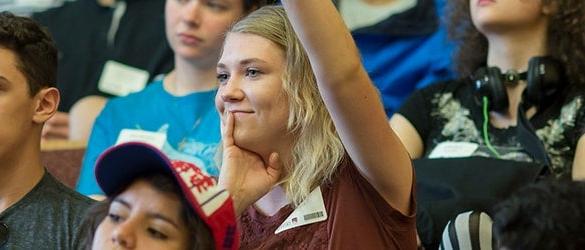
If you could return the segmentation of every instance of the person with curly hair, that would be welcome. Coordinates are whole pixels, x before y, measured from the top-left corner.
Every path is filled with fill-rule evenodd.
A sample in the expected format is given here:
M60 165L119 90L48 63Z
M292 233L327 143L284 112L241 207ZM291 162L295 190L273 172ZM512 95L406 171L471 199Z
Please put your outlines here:
M558 179L585 179L585 96L584 92L585 82L585 18L585 2L577 0L536 0L532 1L514 0L454 0L449 3L450 35L459 44L455 60L460 78L431 86L414 93L398 112L389 121L414 159L422 158L469 157L473 156L542 164L547 166L548 176ZM454 154L449 148L459 149Z
M493 233L499 249L559 249L576 250L585 248L585 235L583 231L583 221L585 221L585 181L544 181L536 184L529 185L517 191L506 200L496 206L493 218Z

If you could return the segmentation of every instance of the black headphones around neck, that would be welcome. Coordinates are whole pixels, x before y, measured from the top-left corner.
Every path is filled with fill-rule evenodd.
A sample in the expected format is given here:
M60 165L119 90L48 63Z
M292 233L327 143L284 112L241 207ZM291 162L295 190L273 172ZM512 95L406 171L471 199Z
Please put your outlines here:
M523 104L530 106L534 105L538 106L542 106L553 100L553 96L560 92L565 83L564 70L561 62L549 56L544 56L540 57L534 57L529 60L528 71L521 73L511 70L503 74L498 67L483 67L477 70L472 77L477 92L480 98L487 97L490 105L489 110L500 112L508 108L509 103L505 85L516 84L521 80L527 80L527 86L523 94Z

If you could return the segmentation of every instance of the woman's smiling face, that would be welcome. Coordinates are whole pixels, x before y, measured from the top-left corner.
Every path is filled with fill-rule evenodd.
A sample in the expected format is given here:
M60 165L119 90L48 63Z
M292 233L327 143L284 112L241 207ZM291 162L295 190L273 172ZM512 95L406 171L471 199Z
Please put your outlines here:
M216 107L220 113L229 112L233 113L235 120L234 137L236 145L261 154L268 153L269 149L264 147L284 142L289 142L291 137L287 130L287 124L289 116L289 103L283 88L283 76L285 69L285 58L284 51L276 44L262 37L253 34L241 33L229 33L226 39L223 52L217 67L219 88L216 98Z

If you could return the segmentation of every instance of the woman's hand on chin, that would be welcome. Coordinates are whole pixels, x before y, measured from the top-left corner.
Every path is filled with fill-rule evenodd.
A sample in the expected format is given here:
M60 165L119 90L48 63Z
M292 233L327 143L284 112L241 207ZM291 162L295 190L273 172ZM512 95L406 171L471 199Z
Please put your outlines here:
M232 113L227 112L225 121L222 125L222 132L223 150L222 165L219 177L219 185L225 188L229 192L232 197L236 211L238 216L247 208L271 190L273 186L277 184L280 179L282 171L282 164L277 153L271 153L268 163L265 163L261 157L256 153L241 148L235 145L233 136L234 128L234 118Z

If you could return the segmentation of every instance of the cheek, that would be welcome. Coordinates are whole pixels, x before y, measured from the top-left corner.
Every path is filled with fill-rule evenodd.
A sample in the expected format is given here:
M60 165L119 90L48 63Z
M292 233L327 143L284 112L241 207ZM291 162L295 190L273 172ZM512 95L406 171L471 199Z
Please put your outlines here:
M223 40L224 36L225 33L231 24L232 22L226 18L224 17L218 17L211 15L207 18L207 22L206 29L207 30L209 35L216 39L216 40L221 39Z
M111 246L111 234L113 230L113 228L111 224L107 222L107 216L98 226L95 232L92 244L92 249L111 249L110 244Z
M217 93L215 99L215 105L216 109L220 115L224 112L224 102L221 97L221 88Z

